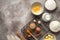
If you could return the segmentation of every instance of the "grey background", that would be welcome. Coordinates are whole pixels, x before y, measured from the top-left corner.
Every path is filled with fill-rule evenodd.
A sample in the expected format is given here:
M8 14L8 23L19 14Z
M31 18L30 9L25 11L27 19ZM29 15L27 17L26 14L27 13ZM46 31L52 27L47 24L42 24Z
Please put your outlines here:
M44 4L46 0L0 0L0 40L7 40L7 36L6 38L7 34L11 34L14 33L14 35L16 31L20 31L21 33L21 28L23 28L32 18L33 20L33 17L31 13L31 4L34 2L40 2L44 7ZM59 20L60 22L60 0L55 0L57 4L57 8L54 12L50 12L48 13L52 14L53 18L52 20ZM58 35L57 33L57 40L60 40L60 34L59 36L60 32ZM48 12L45 8L44 12Z

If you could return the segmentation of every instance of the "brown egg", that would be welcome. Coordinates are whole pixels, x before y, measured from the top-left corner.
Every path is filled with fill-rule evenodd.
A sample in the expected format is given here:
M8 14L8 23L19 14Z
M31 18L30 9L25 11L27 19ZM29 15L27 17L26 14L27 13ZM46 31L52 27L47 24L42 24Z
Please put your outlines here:
M36 32L39 33L40 33L41 29L40 27L36 27Z

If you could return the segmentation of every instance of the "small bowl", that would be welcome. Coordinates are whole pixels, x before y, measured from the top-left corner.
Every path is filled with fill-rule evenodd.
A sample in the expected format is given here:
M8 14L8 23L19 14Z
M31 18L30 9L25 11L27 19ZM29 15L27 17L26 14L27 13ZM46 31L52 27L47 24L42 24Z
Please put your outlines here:
M55 35L51 33L46 33L48 34L45 34L42 40L44 40L44 37L49 34L54 36L54 40L56 40L56 36Z
M51 21L51 23L49 25L50 30L53 32L59 32L60 30L60 22L56 20L55 21Z
M41 15L42 14L44 9L41 3L39 2L34 2L32 5L31 9L32 13L32 14L37 15ZM37 13L32 10L34 6L39 6L40 8L39 12L37 12Z
M51 21L52 17L52 15L48 13L44 13L42 16L42 20L46 22Z

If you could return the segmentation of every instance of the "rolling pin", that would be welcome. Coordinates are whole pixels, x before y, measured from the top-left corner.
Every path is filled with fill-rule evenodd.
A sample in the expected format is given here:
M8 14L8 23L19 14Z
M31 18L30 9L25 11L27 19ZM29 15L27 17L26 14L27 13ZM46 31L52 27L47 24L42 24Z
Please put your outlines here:
M19 32L17 32L18 37L22 39L20 40L26 40L23 35Z

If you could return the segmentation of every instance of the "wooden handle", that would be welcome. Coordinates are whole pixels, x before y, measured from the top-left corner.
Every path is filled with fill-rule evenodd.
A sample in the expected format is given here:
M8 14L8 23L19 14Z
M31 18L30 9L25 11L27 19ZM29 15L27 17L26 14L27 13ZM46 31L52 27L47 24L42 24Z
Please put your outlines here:
M20 40L26 40L23 35L19 32L17 32L17 34L19 37L20 38L22 39Z
M28 33L36 40L38 40L28 29L27 32Z
M36 40L38 40L33 34L32 37Z

